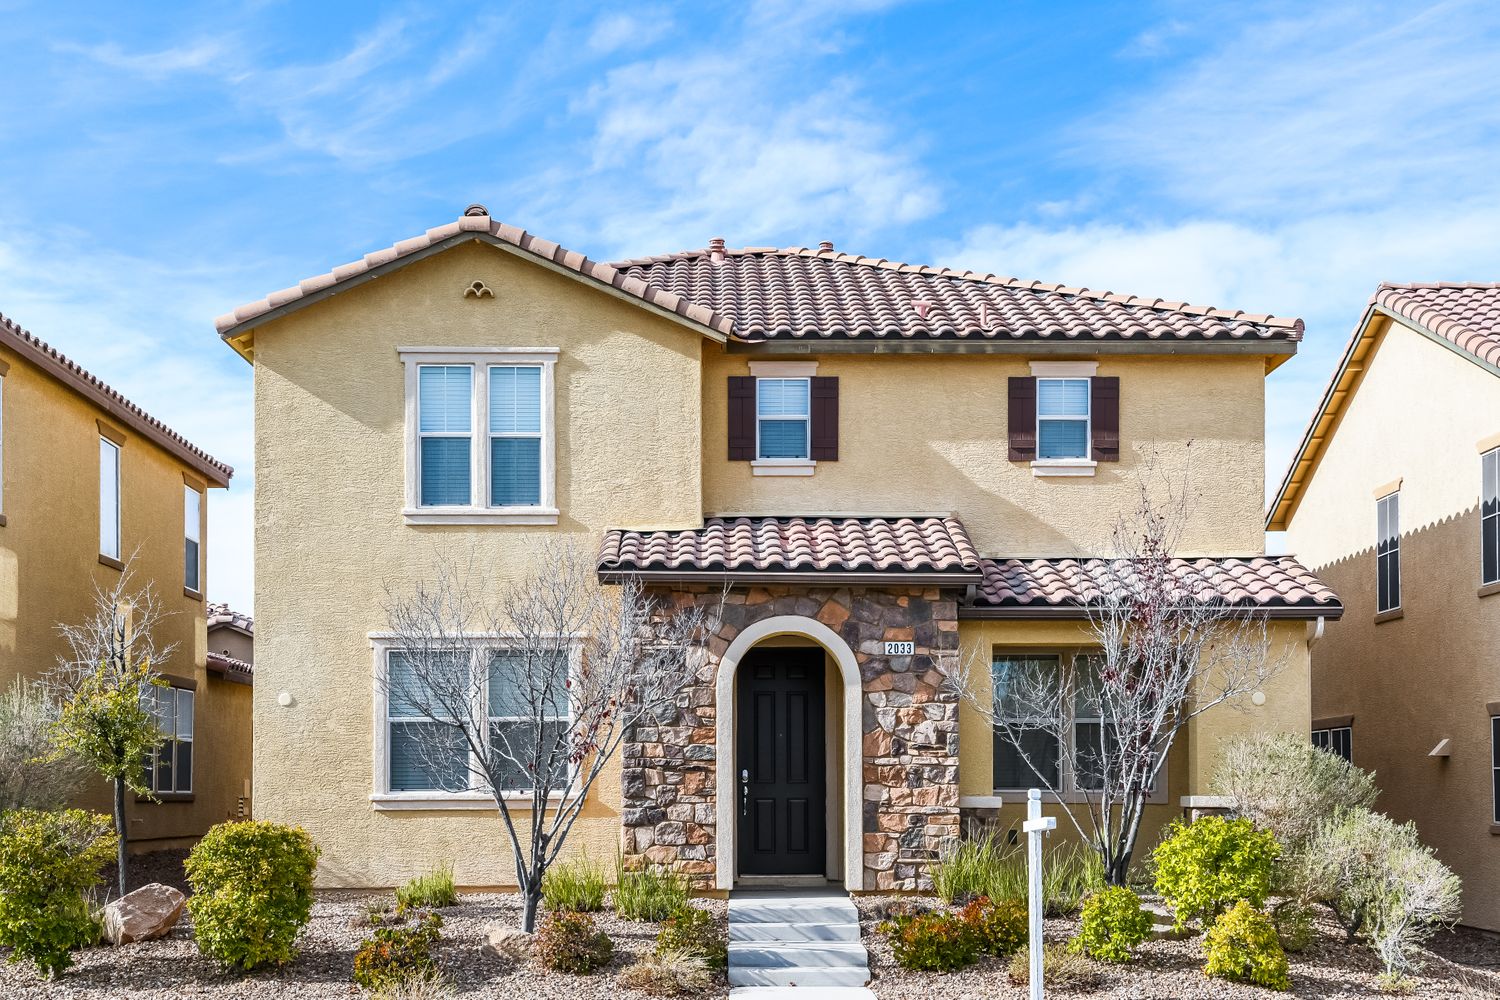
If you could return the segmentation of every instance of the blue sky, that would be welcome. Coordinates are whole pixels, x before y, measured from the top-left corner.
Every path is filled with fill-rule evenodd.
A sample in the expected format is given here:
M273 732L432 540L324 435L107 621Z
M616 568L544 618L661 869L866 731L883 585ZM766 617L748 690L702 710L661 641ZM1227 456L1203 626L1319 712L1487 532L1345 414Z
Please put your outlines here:
M9 79L0 104L0 308L239 471L229 492L211 495L210 597L252 607L250 370L215 337L212 318L233 306L448 220L476 199L500 217L600 259L696 247L721 234L733 245L805 245L829 238L845 250L1305 318L1304 351L1268 380L1268 470L1277 480L1350 328L1379 280L1500 279L1500 4L803 3L575 5L472 3L29 4L0 0L0 33Z

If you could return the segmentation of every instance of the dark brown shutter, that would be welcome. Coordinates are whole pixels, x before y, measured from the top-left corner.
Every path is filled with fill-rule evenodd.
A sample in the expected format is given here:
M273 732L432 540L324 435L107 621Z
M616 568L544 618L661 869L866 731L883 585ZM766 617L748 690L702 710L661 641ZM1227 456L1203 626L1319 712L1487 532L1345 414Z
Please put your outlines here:
M1036 460L1036 378L1029 376L1009 377L1008 400L1008 420L1009 460L1015 462Z
M837 377L811 377L811 432L810 458L816 461L838 461L839 420L838 416L839 400L839 381Z
M1096 377L1091 378L1091 397L1090 402L1092 449L1092 459L1097 462L1114 462L1119 460L1119 377Z
M728 439L728 460L733 461L752 461L755 457L755 433L756 379L752 376L730 376L728 380L727 413Z

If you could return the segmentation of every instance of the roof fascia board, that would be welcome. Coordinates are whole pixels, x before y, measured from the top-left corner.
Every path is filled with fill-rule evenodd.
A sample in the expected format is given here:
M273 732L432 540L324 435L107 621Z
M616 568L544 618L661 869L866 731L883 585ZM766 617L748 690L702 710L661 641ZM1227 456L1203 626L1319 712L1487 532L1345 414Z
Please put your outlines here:
M1058 605L1034 606L1006 605L997 607L960 606L957 613L960 619L988 620L1009 619L1041 619L1088 620L1089 614L1083 605ZM1341 604L1324 606L1301 606L1258 609L1229 605L1221 606L1226 610L1249 610L1253 615L1275 620L1313 620L1319 618L1338 621L1342 616L1345 608Z
M1285 340L1255 341L1193 341L1113 340L1095 341L1020 339L929 339L819 338L777 339L754 342L731 340L726 343L726 353L736 355L877 354L1011 354L1086 357L1104 354L1134 355L1151 354L1213 354L1291 356L1297 352L1297 342Z
M349 290L367 282L466 242L482 242L611 296L621 301L669 320L715 342L724 343L726 339L722 334L644 300L629 295L596 279L572 270L485 232L464 231L418 250L408 253L274 308L220 332L221 337L239 352L241 346L233 342L261 325L281 318L304 307Z
M629 570L599 569L599 578L606 583L616 583L628 578L639 580L644 583L693 583L802 584L812 586L827 582L881 586L888 585L933 584L960 587L978 583L983 575L978 571L954 572L899 572L871 573L828 571L739 571Z

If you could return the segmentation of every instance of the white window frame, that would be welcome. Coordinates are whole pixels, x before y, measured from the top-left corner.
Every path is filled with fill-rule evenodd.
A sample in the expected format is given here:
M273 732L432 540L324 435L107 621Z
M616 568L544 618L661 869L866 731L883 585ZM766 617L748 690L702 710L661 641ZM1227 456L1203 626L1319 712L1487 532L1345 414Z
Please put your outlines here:
M122 527L122 445L100 434L99 497L99 555L120 562L123 548ZM104 459L106 447L113 458L113 495L112 502L114 526L114 552L106 551L104 532L106 521L106 504L104 472Z
M182 743L193 744L195 740L196 691L187 687L168 686L152 688L147 694L154 699L150 711L159 720L156 703L163 697L171 697L173 701L173 733L163 733L163 738L151 755L146 785L154 796L193 796L199 761L194 747L192 769L187 789L177 787L180 772L176 750L177 745ZM172 774L173 789L163 789L159 786L157 766L163 748L168 745L173 747ZM189 710L190 722L185 737L180 724L185 696Z
M482 810L495 808L494 796L488 790L472 788L451 792L439 790L390 791L389 693L386 681L390 656L402 650L399 637L386 633L369 633L373 653L374 703L373 723L373 781L370 801L376 811L427 810ZM483 659L490 652L506 650L519 636L490 634L467 636L463 640L470 647L473 669L488 671ZM569 636L569 674L576 677L581 661L581 636ZM533 793L525 789L502 792L502 797L509 802L530 803ZM475 719L484 719L487 731L491 721L487 705L474 704ZM488 700L487 676L484 682L475 684L480 699ZM548 809L554 808L556 800L549 800ZM468 774L472 785L474 774L472 767Z
M1333 754L1348 762L1352 763L1352 724L1340 726L1330 726L1313 730L1311 736L1313 746ZM1342 733L1343 746L1348 752L1347 756L1339 751L1338 741L1340 737Z
M1036 394L1035 428L1037 456L1030 464L1034 477L1091 477L1096 475L1098 463L1092 459L1092 379L1097 375L1098 361L1030 361L1030 375L1037 381ZM1040 383L1045 380L1062 380L1081 379L1090 381L1087 420L1087 435L1084 455L1079 458L1044 458L1040 457L1041 437L1041 423L1043 419L1078 419L1074 418L1043 418L1040 413Z
M1402 610L1403 604L1401 585L1401 567L1400 488L1383 494L1377 500L1377 519L1376 558L1377 578L1376 611L1377 615L1393 614ZM1383 542L1379 526L1382 506L1394 503L1395 519L1394 546L1386 552L1382 553L1380 547ZM1394 563L1396 572L1395 591L1395 603L1387 607L1381 607L1382 594L1381 579L1383 566L1388 561Z
M399 347L398 356L405 366L405 452L406 482L403 518L407 525L453 524L458 525L556 525L560 512L556 505L555 406L555 368L559 352L557 348ZM471 368L471 496L469 505L434 507L420 504L419 368L426 365L467 366ZM488 506L490 488L489 369L503 366L541 367L541 405L540 496L538 505L498 507Z
M812 404L811 381L816 373L817 362L752 362L750 366L755 380L755 434L754 457L751 463L752 476L809 476L814 474L817 462L811 458L812 421ZM761 426L763 420L785 421L804 419L806 430L804 456L767 458L761 456ZM804 415L782 415L763 418L760 413L760 394L765 381L801 381L807 384L807 409Z
M194 578L191 582L184 578L184 589L192 593L201 595L204 556L202 542L202 528L204 493L192 486L184 484L184 569L186 574L186 545L191 541L197 548L194 569ZM189 503L196 508L196 517L189 517Z
M1500 480L1500 447L1495 447L1481 453L1481 485L1479 509L1480 513L1480 575L1482 588L1500 584L1500 559L1497 560L1495 577L1486 579L1484 565L1484 552L1487 532L1500 536L1500 510L1487 514L1483 511L1487 487L1485 480L1492 475L1486 466L1493 469L1494 477Z

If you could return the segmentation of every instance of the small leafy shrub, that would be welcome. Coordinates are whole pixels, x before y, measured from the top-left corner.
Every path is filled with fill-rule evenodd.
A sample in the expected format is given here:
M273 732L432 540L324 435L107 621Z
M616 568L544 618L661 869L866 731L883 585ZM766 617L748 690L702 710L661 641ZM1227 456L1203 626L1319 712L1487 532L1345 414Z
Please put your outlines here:
M668 952L677 952L700 958L710 970L721 971L727 967L728 953L727 937L710 912L689 906L664 920L657 937L655 951L658 957Z
M184 868L193 891L187 902L200 952L224 963L247 970L269 964L282 965L296 956L295 938L310 919L313 900L313 877L320 851L305 830L264 821L226 822L212 827L191 851Z
M581 913L559 912L550 914L546 917L536 935L533 952L547 967L557 971L579 974L587 974L605 966L613 959L614 943L605 932L597 930L592 917Z
M361 943L354 956L353 981L367 990L378 991L389 990L420 974L425 975L437 970L430 950L441 938L442 917L435 913L424 914L409 926L386 926L377 928L372 935Z
M1314 912L1312 908L1295 900L1285 900L1270 912L1272 921L1284 950L1289 953L1301 953L1307 950L1315 939Z
M1102 978L1098 966L1086 957L1069 951L1067 946L1060 942L1045 944L1043 951L1043 981L1047 987L1060 991L1079 991L1092 989L1098 986ZM1008 977L1013 984L1024 986L1030 982L1029 950L1023 948L1012 957L1007 970Z
M117 843L109 817L80 810L58 812L18 809L0 813L0 945L12 948L9 961L31 960L42 975L56 976L72 964L71 951L99 939L85 894L100 882L101 870L112 859Z
M711 989L713 978L708 966L701 956L677 949L659 950L624 969L617 978L622 986L657 996L676 996L703 995Z
M412 879L395 892L397 914L401 914L413 909L432 909L449 907L458 904L458 895L455 887L452 863L443 863L432 871Z
M997 903L985 896L967 903L956 915L974 938L979 950L998 957L1006 957L1026 943L1028 932L1028 912L1019 900L1003 900Z
M601 866L585 856L557 864L549 868L543 877L542 895L548 909L553 911L596 912L603 910L607 888L605 873Z
M1177 930L1182 930L1191 918L1201 918L1206 923L1242 899L1257 907L1263 904L1270 892L1273 868L1281 850L1270 832L1256 830L1249 820L1206 816L1186 825L1177 820L1168 830L1168 836L1153 852L1156 874L1156 889L1175 910Z
M358 929L378 927L401 918L395 914L391 905L381 901L366 903L362 908L349 922L350 927Z
M1080 929L1069 945L1072 950L1102 961L1116 963L1129 962L1133 957L1133 950L1148 939L1152 926L1151 916L1141 907L1139 898L1129 888L1118 886L1104 889L1088 896L1082 906Z
M1203 946L1206 959L1204 970L1209 977L1248 983L1279 991L1290 990L1288 962L1272 921L1243 898L1216 919L1205 936Z
M649 864L642 868L626 870L622 861L617 861L617 881L613 896L614 907L618 915L627 919L637 920L660 921L687 907L690 890L688 878L666 865Z
M980 942L969 926L958 915L941 912L929 912L912 917L884 922L879 929L889 937L895 960L902 968L917 971L950 972L966 967L976 961L980 952Z

